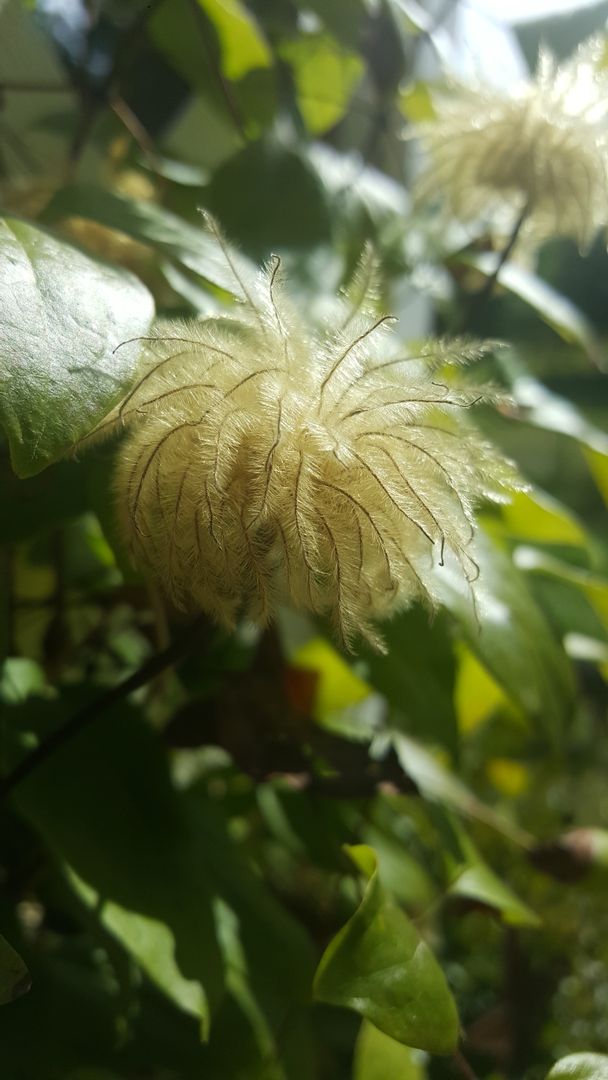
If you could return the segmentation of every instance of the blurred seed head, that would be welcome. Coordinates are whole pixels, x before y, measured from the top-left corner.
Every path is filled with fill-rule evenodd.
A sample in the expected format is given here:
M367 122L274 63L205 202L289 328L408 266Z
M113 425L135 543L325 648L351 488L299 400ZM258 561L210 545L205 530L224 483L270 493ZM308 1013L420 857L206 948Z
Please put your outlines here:
M432 604L434 578L450 550L469 579L474 579L477 567L466 551L474 531L473 505L481 498L500 498L514 479L509 465L471 428L467 411L485 392L464 384L455 368L484 350L463 341L427 343L414 357L391 331L390 318L365 314L365 289L352 309L342 309L342 325L313 329L295 309L284 288L278 259L251 281L230 255L243 299L236 316L169 326L148 342L145 370L102 430L121 424L128 429L120 447L116 483L121 522L136 563L157 580L179 609L201 609L229 628L243 615L263 626L283 603L331 619L340 638L349 646L359 635L382 647L375 623L418 598Z
M420 137L429 161L416 186L417 201L441 198L447 210L463 221L500 214L510 205L517 213L527 207L527 233L537 242L552 235L572 235L581 249L589 246L597 231L608 224L608 72L605 41L594 37L583 44L566 63L559 65L546 49L541 52L534 80L516 86L509 95L486 86L453 85L435 97L436 118L418 126L412 133Z

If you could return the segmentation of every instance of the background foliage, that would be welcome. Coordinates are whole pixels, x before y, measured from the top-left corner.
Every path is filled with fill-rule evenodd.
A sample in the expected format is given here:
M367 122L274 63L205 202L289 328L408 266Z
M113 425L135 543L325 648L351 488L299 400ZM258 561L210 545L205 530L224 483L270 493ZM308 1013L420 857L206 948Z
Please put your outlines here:
M245 256L256 262L280 251L303 304L313 312L348 279L367 240L373 243L382 265L382 303L399 316L404 341L453 329L494 263L492 239L481 229L441 228L433 214L410 203L416 152L400 135L433 108L425 75L437 69L436 51L457 63L458 3L432 13L410 0L151 0L98 0L82 3L0 1L0 418L6 435L0 460L0 764L5 775L36 743L175 639L187 657L120 700L14 789L3 807L0 852L0 1067L6 1080L341 1080L443 1080L452 1077L605 1080L608 1049L608 798L605 785L608 658L608 450L606 254L603 237L584 258L569 240L553 240L525 263L510 262L470 329L509 342L481 371L512 393L514 408L481 416L486 431L514 458L532 486L501 511L484 511L476 555L481 567L478 621L467 591L445 574L445 609L435 620L414 609L387 626L388 656L342 657L324 629L286 612L271 633L244 626L230 638L207 625L182 649L184 628L132 571L116 533L110 480L113 444L74 459L68 452L124 394L135 374L137 346L115 347L146 331L155 315L206 317L231 303L226 268L197 211L210 209ZM563 56L606 20L606 3L577 16L524 27L520 44L532 65L541 35Z

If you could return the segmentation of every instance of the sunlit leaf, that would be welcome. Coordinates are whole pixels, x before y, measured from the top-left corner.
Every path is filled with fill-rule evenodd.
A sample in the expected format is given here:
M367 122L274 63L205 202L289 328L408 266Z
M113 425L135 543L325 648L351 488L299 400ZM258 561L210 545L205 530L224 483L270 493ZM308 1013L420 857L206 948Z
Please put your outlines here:
M48 696L49 692L53 693L48 684L44 671L37 662L27 657L8 657L0 666L0 702L9 705L15 705L26 701L31 695L38 696Z
M541 543L586 546L588 538L582 525L577 520L574 514L552 497L536 488L531 490L513 493L508 503L501 508L501 519L509 535L513 538Z
M430 949L420 938L413 925L380 884L375 854L371 848L360 846L347 849L356 865L369 880L359 908L328 946L320 962L315 979L315 995L318 1000L354 1009L385 1033L399 1042L435 1053L451 1053L457 1044L459 1028L456 1007L442 972Z
M153 301L145 286L128 272L94 260L43 231L17 219L0 219L0 379L3 389L0 404L0 418L8 437L13 467L20 477L32 476L62 456L105 415L124 393L133 375L139 351L137 342L114 351L121 342L145 333L153 314Z
M597 486L607 506L608 506L608 446L603 453L589 448L585 450L585 456Z
M608 1056L602 1054L588 1053L576 1053L563 1058L555 1064L548 1075L546 1080L608 1080Z
M368 1021L363 1021L355 1047L352 1080L390 1080L394 1077L400 1080L425 1080L427 1073L423 1063L424 1055L390 1038Z
M123 706L84 732L22 784L15 798L21 811L39 831L56 856L66 863L101 901L119 905L110 912L114 932L120 929L122 940L133 943L136 956L166 982L171 973L176 977L168 958L170 941L175 941L175 963L183 979L199 985L197 1002L203 1034L208 1035L211 1007L218 1000L222 987L222 966L211 907L211 892L205 866L200 863L181 804L170 784L167 765L157 739L132 710ZM154 933L159 938L159 923L167 927L160 933L162 949L153 959ZM53 715L63 718L68 704L53 705ZM184 998L184 983L180 983L179 995ZM189 989L190 1006L195 1001Z
M86 905L95 910L101 922L124 946L151 979L179 1008L205 1022L207 1018L207 1003L200 981L185 978L175 959L176 944L175 935L166 923L146 915L129 910L121 905L106 899L72 872L70 879L73 886Z
M510 700L504 690L472 651L463 644L459 650L459 663L455 691L455 704L460 731L465 735L473 731L498 708L510 705Z
M320 134L332 127L340 120L346 110L353 91L364 70L363 62L358 55L345 49L332 36L321 34L308 34L281 46L281 55L292 65L299 109L307 129L313 134Z
M221 59L223 72L230 79L237 80L253 68L270 66L271 62L271 53L254 18L244 5L237 0L198 0L199 5L213 23L218 35L221 47Z

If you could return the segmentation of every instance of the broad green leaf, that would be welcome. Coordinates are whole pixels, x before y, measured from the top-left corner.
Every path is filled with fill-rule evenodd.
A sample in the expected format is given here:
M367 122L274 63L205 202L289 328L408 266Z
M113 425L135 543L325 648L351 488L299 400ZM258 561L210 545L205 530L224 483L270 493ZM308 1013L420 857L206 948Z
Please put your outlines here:
M460 730L462 734L468 734L473 731L497 709L511 704L504 690L472 651L463 642L458 650L459 660L458 670L454 694L455 706Z
M280 55L289 62L293 70L298 106L307 129L313 135L321 134L335 125L346 112L350 98L364 70L363 61L356 53L346 50L331 36L324 34L309 34L281 45Z
M6 1004L25 994L30 989L31 981L29 973L22 959L4 937L0 934L0 1005Z
M314 699L314 716L321 721L328 719L333 714L361 702L372 693L372 687L357 675L335 648L322 637L314 637L296 650L291 657L291 661L294 666L312 672L316 681Z
M434 754L418 742L394 730L390 736L404 772L413 780L420 792L426 799L437 802L455 810L464 815L483 822L518 843L526 845L530 839L529 835L477 798L461 780ZM378 738L377 744L380 751L385 749L385 740L383 736Z
M127 271L98 262L43 231L19 219L0 219L0 420L7 433L13 467L20 477L32 476L67 453L118 401L131 381L140 349L136 342L117 349L124 341L146 333L153 314L153 300L145 287Z
M466 832L457 822L453 822L460 854L458 859L446 852L450 876L449 894L473 899L496 910L508 925L526 927L537 927L540 921L537 915L524 903L519 899L505 883L501 881L484 860Z
M608 446L605 452L601 453L592 449L585 449L585 455L586 459L597 486L607 506L608 506Z
M608 435L590 422L584 416L569 400L554 393L532 376L521 373L511 378L511 391L521 411L521 418L530 424L574 438L584 446L603 454L608 454Z
M60 189L44 212L45 220L53 222L72 216L86 217L110 228L117 229L173 258L208 281L233 294L239 294L239 287L222 248L216 237L201 225L197 226L153 203L132 199L92 185L73 185ZM245 275L252 273L255 267L239 253L231 252L230 257L237 269Z
M0 666L0 703L8 705L17 705L27 700L31 696L47 696L53 692L49 686L43 668L35 661L26 657L8 657Z
M100 893L90 887L74 873L70 873L70 880L73 887L86 905L97 912L97 916L110 933L120 941L154 983L181 1009L200 1019L206 1017L206 1003L202 986L197 980L185 978L177 965L175 955L176 943L174 934L165 922L130 910L110 900L106 900Z
M608 1056L594 1053L576 1053L563 1058L555 1064L548 1075L546 1080L608 1080Z
M393 707L393 725L398 721L406 734L446 747L453 756L457 753L458 733L453 698L455 675L455 662L449 622L444 614L439 614L432 623L427 611L417 607L400 614L384 625L381 631L387 646L387 654L381 655L363 647L360 652L364 659L367 678L374 688L382 693Z
M601 369L604 364L604 350L595 333L593 326L579 308L569 299L561 294L541 278L515 262L507 262L500 270L498 280L501 285L519 297L532 307L545 322L564 340L581 346L595 365ZM489 275L494 273L496 264L496 256L484 254L471 257L467 255L467 261L476 266L482 273Z
M425 1080L427 1073L423 1063L423 1055L389 1037L368 1021L363 1021L355 1047L352 1080L414 1080Z
M408 84L399 94L399 108L403 116L412 123L420 123L434 119L435 113L432 95L429 83L420 81L416 81Z
M571 511L550 496L538 489L513 493L508 503L501 508L501 519L509 535L514 538L542 543L587 546L587 537L584 528ZM489 531L495 531L494 522L486 518L485 524Z
M239 0L198 0L200 7L212 21L217 32L220 43L222 69L227 78L237 80L254 68L271 66L272 58L270 51L252 15Z
M346 849L357 866L369 880L359 908L328 946L320 962L315 978L314 990L317 1000L354 1009L386 1034L401 1043L435 1053L451 1054L457 1045L459 1029L456 1007L442 972L430 949L420 938L412 923L380 884L375 853L370 847L358 846Z
M608 632L608 579L565 562L536 548L521 546L514 551L514 560L520 569L563 581L578 589L584 594Z
M330 242L332 224L324 188L309 155L304 155L272 138L264 138L251 143L218 168L205 192L205 204L218 218L230 236L238 237L249 254L259 260L266 259L275 251L307 249Z
M506 553L493 543L480 529L468 553L479 567L479 579L468 585L460 568L450 559L436 576L436 596L450 611L462 628L467 643L492 675L524 713L539 722L553 739L557 740L570 711L573 695L573 678L566 656L529 591L525 578Z
M127 911L122 923L122 940L130 934L137 960L146 952L148 969L151 965L149 941L142 945L133 917L143 916L143 926L164 924L175 943L175 963L184 980L199 983L200 1023L206 1036L209 1030L211 1009L222 991L222 966L211 905L211 884L181 802L170 783L167 764L158 740L134 711L123 705L84 731L22 784L14 797L19 808L44 837L50 849L76 873L102 900ZM46 719L64 720L70 701L46 704ZM29 704L22 718L16 713L17 728L23 730L26 717L38 718ZM156 961L156 972L166 971L167 937L162 958ZM115 919L120 919L120 910L114 909Z

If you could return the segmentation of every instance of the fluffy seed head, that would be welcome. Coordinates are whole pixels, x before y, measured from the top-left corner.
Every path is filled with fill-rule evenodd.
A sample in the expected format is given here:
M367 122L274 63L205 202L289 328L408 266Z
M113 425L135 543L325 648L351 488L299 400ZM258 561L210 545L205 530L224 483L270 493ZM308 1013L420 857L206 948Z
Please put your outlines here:
M436 119L420 125L413 133L419 136L430 160L417 185L417 200L441 197L449 211L464 221L504 211L505 203L520 211L526 206L528 215L528 231L536 241L552 235L573 235L582 249L591 242L597 230L608 223L608 75L604 65L605 43L597 37L584 43L566 63L560 66L546 49L541 52L534 81L517 85L508 96L486 86L451 86L448 93L436 95Z
M237 316L170 326L148 343L146 367L126 398L102 427L127 426L120 448L116 482L121 520L136 563L155 578L181 609L202 609L229 628L242 615L264 625L282 603L331 618L342 640L350 645L359 634L381 647L374 623L417 598L433 602L433 576L441 572L445 552L452 551L471 580L477 568L466 552L473 533L473 505L482 496L496 497L512 479L509 467L471 428L465 416L482 392L461 386L453 371L444 369L480 352L463 342L429 344L413 357L388 330L389 320L357 311L342 311L343 325L314 331L298 316L282 288L278 258L252 282L230 258L244 299Z

